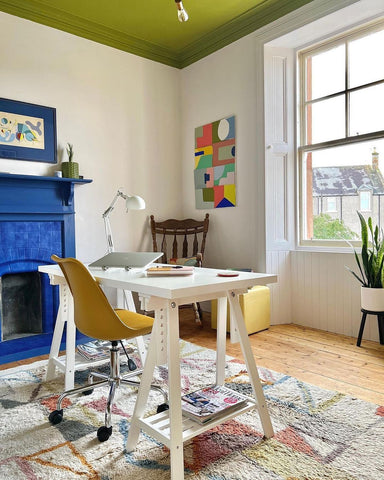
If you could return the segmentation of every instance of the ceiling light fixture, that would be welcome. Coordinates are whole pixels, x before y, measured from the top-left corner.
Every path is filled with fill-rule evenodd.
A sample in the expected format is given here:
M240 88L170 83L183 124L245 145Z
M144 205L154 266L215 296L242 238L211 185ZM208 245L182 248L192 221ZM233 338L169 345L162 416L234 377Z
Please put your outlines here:
M176 6L177 4L178 16L178 20L181 22L186 22L188 19L189 18L188 14L184 8L183 4L181 0L175 0Z

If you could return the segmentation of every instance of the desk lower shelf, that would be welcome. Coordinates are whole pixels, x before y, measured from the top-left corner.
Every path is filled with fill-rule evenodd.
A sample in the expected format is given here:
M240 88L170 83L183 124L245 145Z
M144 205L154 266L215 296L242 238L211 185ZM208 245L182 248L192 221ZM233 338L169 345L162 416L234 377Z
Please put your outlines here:
M255 401L249 400L239 408L231 411L231 412L224 416L220 416L217 418L207 422L204 424L197 423L197 422L184 416L182 417L183 435L183 443L202 433L224 422L240 415L258 406ZM139 419L140 427L150 435L165 445L170 449L170 423L169 412L168 410L146 418Z
M103 364L109 362L109 356L107 357L96 360L91 360L93 359L88 360L81 356L80 354L76 353L75 357L75 361L74 370L82 370L91 367L95 367ZM55 367L62 371L66 372L66 355L61 355L57 357L52 357L50 359L53 363Z

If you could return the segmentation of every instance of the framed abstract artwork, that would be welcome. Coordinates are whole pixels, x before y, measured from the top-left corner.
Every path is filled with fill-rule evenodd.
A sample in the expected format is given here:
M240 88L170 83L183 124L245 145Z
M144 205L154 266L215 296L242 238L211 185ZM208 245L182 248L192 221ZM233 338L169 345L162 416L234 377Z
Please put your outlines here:
M232 207L236 206L235 165L236 152L235 145L235 117L231 116L199 127L195 129L195 164L194 171L195 193L196 209L202 209Z
M56 109L18 101L0 98L0 158L41 162L52 163L56 163Z

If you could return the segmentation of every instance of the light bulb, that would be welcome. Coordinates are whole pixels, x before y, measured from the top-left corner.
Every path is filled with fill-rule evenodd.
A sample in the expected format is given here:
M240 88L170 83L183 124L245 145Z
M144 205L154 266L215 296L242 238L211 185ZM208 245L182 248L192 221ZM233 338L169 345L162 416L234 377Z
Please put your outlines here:
M178 12L178 20L181 22L185 22L187 21L189 17L188 14L184 8L181 0L175 0L177 6Z

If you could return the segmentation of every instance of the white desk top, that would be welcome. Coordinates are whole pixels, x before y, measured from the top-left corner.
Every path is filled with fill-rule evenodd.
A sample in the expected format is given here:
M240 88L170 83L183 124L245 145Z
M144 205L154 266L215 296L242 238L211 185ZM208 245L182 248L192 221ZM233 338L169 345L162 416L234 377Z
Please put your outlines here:
M127 271L124 269L112 268L105 271L98 269L90 269L91 273L101 284L116 288L138 292L144 295L155 296L172 300L188 297L198 297L232 290L247 289L256 285L265 285L277 282L277 276L273 274L242 272L238 272L240 275L233 277L220 277L216 274L223 273L226 271L216 269L200 268L196 268L193 275L181 276L168 276L160 277L148 276L143 272L133 270ZM47 265L38 267L40 272L62 277L63 275L58 265Z

